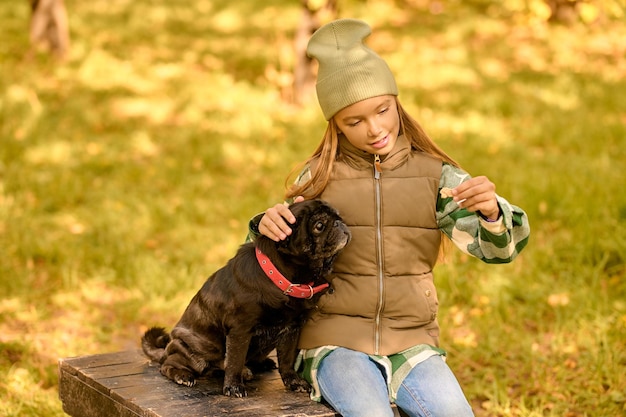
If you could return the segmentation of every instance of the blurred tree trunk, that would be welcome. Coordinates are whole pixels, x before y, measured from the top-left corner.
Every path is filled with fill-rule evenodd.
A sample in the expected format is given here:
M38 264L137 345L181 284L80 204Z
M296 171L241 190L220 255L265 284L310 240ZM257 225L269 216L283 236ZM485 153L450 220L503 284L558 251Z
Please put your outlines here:
M295 58L293 87L294 95L294 100L297 104L301 104L307 101L312 97L314 89L316 76L313 60L306 55L306 48L310 37L321 25L337 18L338 11L337 6L337 0L301 0L302 6L302 16L295 37Z
M70 42L67 12L63 0L30 0L32 13L30 25L30 40L32 49L43 45L55 54L58 58L64 58L68 52Z
M572 22L577 19L578 15L576 8L580 0L545 0L551 11L549 21L554 22L564 23L568 23Z

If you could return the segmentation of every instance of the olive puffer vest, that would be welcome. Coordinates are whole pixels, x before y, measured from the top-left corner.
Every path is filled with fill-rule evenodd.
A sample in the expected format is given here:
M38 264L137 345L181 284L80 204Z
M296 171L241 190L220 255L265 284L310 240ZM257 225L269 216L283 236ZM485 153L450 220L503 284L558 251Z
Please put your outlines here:
M439 327L437 322L438 302L432 271L438 257L441 237L436 220L436 202L442 167L441 161L423 153L412 150L407 139L400 135L393 150L381 161L379 170L375 169L375 156L355 148L344 138L340 137L341 159L335 162L331 178L321 197L335 207L351 230L352 240L337 259L331 278L331 289L321 297L314 311L302 330L299 347L307 349L328 345L341 346L371 354L390 355L422 343L438 346Z

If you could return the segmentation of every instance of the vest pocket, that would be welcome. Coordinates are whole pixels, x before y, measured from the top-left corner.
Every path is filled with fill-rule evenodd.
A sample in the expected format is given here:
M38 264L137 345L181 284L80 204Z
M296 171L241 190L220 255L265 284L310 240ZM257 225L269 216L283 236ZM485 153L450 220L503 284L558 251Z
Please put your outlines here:
M386 293L384 311L384 316L392 320L397 320L405 326L421 326L433 322L437 318L439 302L436 289L433 282L431 273L424 276L414 277L396 277L389 279L386 288Z

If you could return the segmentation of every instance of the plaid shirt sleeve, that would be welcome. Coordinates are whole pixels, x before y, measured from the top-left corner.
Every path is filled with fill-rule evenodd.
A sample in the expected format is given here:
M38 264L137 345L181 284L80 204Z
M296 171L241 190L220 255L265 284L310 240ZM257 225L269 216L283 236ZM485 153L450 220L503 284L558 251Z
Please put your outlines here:
M500 218L494 222L488 222L476 214L460 208L451 197L443 198L438 194L436 216L439 228L461 250L487 263L510 263L528 243L530 229L527 214L521 209L511 204L501 196L496 196L501 212ZM454 188L463 182L471 178L468 173L450 164L444 163L440 183L440 189L444 187Z

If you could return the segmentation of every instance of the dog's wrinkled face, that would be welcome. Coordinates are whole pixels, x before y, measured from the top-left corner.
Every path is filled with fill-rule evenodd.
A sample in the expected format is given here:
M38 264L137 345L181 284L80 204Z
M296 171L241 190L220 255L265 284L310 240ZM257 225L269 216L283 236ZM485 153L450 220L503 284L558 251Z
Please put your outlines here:
M309 200L289 206L296 219L296 223L291 226L293 233L284 242L284 246L279 250L288 254L298 256L304 256L311 261L321 261L331 259L349 243L351 236L350 231L334 208L320 200Z

